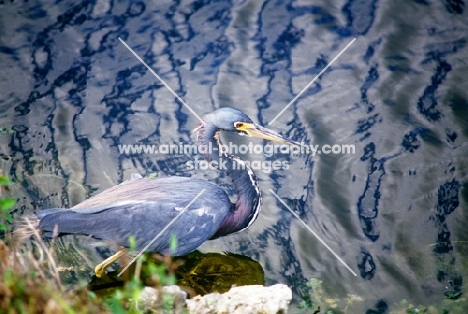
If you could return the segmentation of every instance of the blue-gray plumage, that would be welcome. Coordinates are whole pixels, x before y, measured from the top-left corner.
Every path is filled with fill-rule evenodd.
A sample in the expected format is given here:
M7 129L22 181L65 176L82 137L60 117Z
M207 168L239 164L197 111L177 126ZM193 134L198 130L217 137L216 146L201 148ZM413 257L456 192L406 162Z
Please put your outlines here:
M39 228L46 231L44 236L52 236L55 225L57 225L59 234L85 234L125 246L129 246L129 238L132 234L136 240L137 250L141 250L182 210L189 204L202 189L206 189L204 193L191 205L189 209L172 224L170 229L147 249L152 252L169 253L170 232L174 230L177 236L177 247L174 255L186 255L210 238L219 227L231 210L230 201L225 191L217 185L205 180L182 177L167 177L158 179L144 178L130 180L104 191L96 196L85 201L70 209L49 209L41 212L37 215L40 220Z
M221 187L206 180L183 177L149 178L134 178L102 192L70 209L48 209L38 213L39 223L38 228L44 231L45 236L52 236L54 231L60 234L85 234L128 247L130 235L136 239L137 250L141 250L154 239L159 232L205 188L205 191L170 227L167 231L148 247L148 251L168 254L171 232L177 236L177 247L174 255L184 255L194 250L206 241L247 229L256 219L261 208L261 195L255 174L242 159L224 152L219 156L217 151L205 153L205 159L224 165L237 190L238 198L235 204L231 203L227 194ZM299 144L288 140L276 133L253 123L250 118L238 110L225 107L204 116L204 123L197 128L198 145L207 145L219 146L219 131L229 131L295 145ZM96 267L96 274L99 278L108 266L124 253L107 260Z

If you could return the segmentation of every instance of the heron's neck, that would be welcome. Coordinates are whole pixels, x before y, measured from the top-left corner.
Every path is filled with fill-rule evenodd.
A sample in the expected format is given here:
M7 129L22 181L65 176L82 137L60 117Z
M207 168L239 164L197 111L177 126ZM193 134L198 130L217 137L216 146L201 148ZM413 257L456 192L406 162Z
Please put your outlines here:
M246 162L240 158L224 152L217 154L208 151L204 156L209 161L216 161L220 166L220 170L225 170L235 186L238 198L234 205L232 204L231 212L226 218L212 239L238 232L247 228L255 221L261 209L261 194L256 176ZM198 132L198 139L199 145L204 145L209 148L210 143L220 151L219 144L220 146L219 134L217 129L209 133L201 126Z

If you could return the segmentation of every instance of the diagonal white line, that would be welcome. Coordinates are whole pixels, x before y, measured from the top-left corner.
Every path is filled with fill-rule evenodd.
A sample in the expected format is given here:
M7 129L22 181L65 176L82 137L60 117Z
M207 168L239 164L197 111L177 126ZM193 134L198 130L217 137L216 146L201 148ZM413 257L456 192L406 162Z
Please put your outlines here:
M288 209L303 225L306 228L335 256L354 276L358 276L357 275L351 268L351 267L346 264L329 246L311 229L299 216L299 215L294 212L272 189L269 189L270 192Z
M277 119L277 118L285 112L290 106L319 78L345 51L346 50L353 44L356 39L355 37L345 48L341 50L341 51L335 58L331 60L328 64L307 86L305 86L299 94L295 96L293 100L291 100L289 104L271 121L267 124L269 125L273 124Z
M206 124L205 123L196 112L177 95L166 82L162 80L162 79L140 56L138 56L134 50L126 44L126 42L119 37L118 36L119 41L140 61L164 86L189 110L202 124Z
M200 197L206 190L207 189L203 189L197 196L195 196L193 200L175 217L167 224L165 228L164 228L154 237L152 241L145 246L145 248L139 252L137 256L134 257L131 261L118 275L118 277L132 264L153 244L176 220Z

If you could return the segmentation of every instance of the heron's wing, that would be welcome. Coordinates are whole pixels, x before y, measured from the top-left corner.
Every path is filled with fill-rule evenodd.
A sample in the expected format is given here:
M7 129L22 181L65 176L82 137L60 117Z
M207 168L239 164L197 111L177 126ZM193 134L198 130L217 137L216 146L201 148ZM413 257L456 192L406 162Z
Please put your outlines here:
M174 255L183 255L192 251L213 236L230 210L222 206L214 207L206 204L194 202L190 207L175 220L176 216L186 207L181 207L174 203L140 202L125 201L87 208L63 210L64 209L47 210L48 214L42 216L39 227L43 230L53 232L56 225L58 233L84 234L128 247L130 243L130 237L134 237L137 245L136 249L168 254L171 234L176 235L177 245Z
M59 233L74 233L85 234L122 245L128 246L130 236L136 237L137 249L144 249L149 244L149 251L166 253L169 247L171 233L176 235L178 242L176 255L182 255L192 251L215 234L226 217L230 213L231 203L226 193L221 187L204 180L181 177L153 178L135 178L113 187L67 210L50 209L38 214L41 229L52 232L57 224ZM176 221L171 221L189 204L187 210Z
M72 211L76 213L83 214L95 214L101 212L105 210L113 209L121 207L130 207L133 205L141 205L145 203L144 201L138 200L126 200L124 201L118 201L105 204L94 205L86 207L74 207L70 209ZM176 204L169 204L169 206L173 206Z
M230 203L228 196L222 188L217 185L205 180L173 176L175 177L154 178L135 178L108 189L92 197L73 207L72 209L81 212L84 208L88 208L84 211L95 211L97 212L106 208L111 204L128 204L140 202L173 203L180 207L183 207L190 203L198 194L204 190L200 198L206 202L211 204L212 200L216 200L216 205Z

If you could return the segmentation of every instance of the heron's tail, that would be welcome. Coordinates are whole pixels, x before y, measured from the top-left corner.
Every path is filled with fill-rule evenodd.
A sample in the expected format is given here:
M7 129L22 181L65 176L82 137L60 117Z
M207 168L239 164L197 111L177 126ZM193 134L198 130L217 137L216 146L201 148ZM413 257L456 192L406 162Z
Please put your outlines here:
M64 209L50 208L52 209L47 209L40 212L36 215L39 219L39 223L38 228L43 231L43 236L49 238L55 237L61 234L66 233L79 233L81 224L87 223L80 215L73 211L68 209Z
M28 216L20 219L16 226L14 233L14 238L18 243L22 243L26 240L32 237L40 238L43 236L51 238L58 235L58 228L55 220L49 218L55 217L65 210L54 208L40 211L37 215Z

